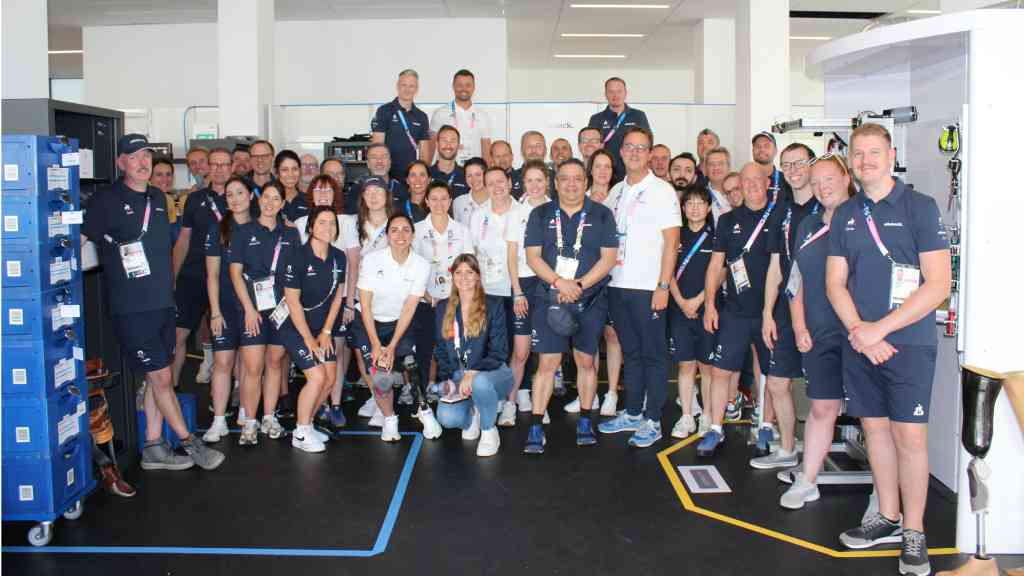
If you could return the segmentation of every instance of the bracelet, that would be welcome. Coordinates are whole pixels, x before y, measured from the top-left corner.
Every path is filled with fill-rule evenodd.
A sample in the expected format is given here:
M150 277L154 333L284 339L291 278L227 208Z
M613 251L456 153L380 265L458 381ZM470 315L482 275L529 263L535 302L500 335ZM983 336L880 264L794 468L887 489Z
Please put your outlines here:
M210 319L211 321L214 320L221 318L222 318L222 315L213 315L215 316L211 316Z
M524 295L526 294L520 293L512 295L514 296L512 297L517 300L520 299L527 297Z

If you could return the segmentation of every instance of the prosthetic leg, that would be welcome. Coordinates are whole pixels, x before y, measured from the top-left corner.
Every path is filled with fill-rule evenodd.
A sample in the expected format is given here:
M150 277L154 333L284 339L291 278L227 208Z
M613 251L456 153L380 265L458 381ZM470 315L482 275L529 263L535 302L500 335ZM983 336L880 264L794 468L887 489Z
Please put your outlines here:
M409 354L403 360L403 367L407 381L411 384L411 389L416 410L413 415L423 424L423 436L428 439L435 439L441 436L442 430L427 402L424 385L419 376L418 366L414 354Z

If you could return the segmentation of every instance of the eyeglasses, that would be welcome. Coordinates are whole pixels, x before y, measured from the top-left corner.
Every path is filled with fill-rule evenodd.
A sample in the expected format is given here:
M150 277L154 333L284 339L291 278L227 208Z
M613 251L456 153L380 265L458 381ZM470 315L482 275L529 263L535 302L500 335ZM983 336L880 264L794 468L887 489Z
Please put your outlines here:
M225 163L216 163L212 162L208 165L213 168L221 168L219 169L231 168L233 164L231 162Z
M812 162L811 160L799 160L801 161L785 162L781 163L781 170L786 171L804 168L810 166Z
M849 175L846 158L842 154L831 152L816 158L810 161L809 164L813 166L815 164L822 161L831 160L838 165L845 175Z
M636 144L628 143L622 145L621 149L625 152L639 152L646 151L650 150L651 146L646 144Z
M598 137L593 137L595 138L584 138L579 140L580 144L600 144L602 141L602 139Z

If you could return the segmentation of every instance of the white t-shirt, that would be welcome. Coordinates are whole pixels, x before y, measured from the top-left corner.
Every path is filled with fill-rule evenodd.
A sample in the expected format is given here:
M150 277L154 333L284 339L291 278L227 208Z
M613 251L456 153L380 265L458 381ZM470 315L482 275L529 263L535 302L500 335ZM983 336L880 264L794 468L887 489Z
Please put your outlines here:
M342 251L360 246L356 225L356 215L337 214L337 223L339 232L337 239L331 244ZM302 243L304 244L309 240L306 231L308 216L305 215L298 218L295 222Z
M494 213L492 207L477 212L472 216L469 227L470 234L473 240L473 246L480 265L485 293L497 296L511 296L511 283L507 266L508 256L508 246L506 241L507 229L514 214L515 201L503 215Z
M449 218L446 230L439 231L434 228L430 215L416 224L412 249L430 263L430 274L427 285L427 293L436 300L450 297L452 288L452 277L449 269L458 255L473 252L472 243L467 227Z
M535 272L527 265L525 245L525 237L527 225L531 212L537 207L542 206L551 199L546 198L544 203L532 207L524 195L522 202L514 202L512 214L506 233L505 241L517 243L517 258L518 278L535 277Z
M404 263L400 264L395 260L390 247L372 253L362 259L359 273L358 288L372 293L373 318L380 322L392 322L398 320L404 303L409 296L422 297L425 292L430 269L428 262L412 250Z
M721 215L729 212L732 208L725 194L713 189L710 184L706 187L710 195L712 214L714 222L716 226Z
M607 204L615 213L619 242L619 246L610 286L620 288L652 291L656 289L661 271L661 258L664 245L663 230L681 226L682 218L678 198L672 185L657 177L649 170L647 174L637 185L628 186L626 179L615 185L609 194Z
M480 205L473 200L471 192L456 197L453 202L453 213L455 220L467 227L473 215L481 210L490 210L490 202L489 198Z
M366 239L360 241L361 247L360 257L363 258L372 253L383 250L389 247L386 231L386 222L379 227L374 228L371 223L368 221L364 223L364 228L366 232Z
M466 111L452 101L448 104L438 108L432 113L430 121L430 131L433 136L445 125L451 125L459 131L460 137L460 144L455 161L461 166L467 160L473 157L483 157L481 149L481 139L491 139L491 124L487 113L473 105Z

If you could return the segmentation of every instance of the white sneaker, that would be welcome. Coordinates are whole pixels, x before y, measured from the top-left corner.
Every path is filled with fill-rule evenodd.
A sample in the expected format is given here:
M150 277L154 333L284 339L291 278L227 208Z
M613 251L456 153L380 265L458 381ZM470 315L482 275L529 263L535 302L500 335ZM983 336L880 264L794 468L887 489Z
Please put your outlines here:
M423 426L423 436L427 439L434 439L439 438L442 434L442 429L440 425L437 421L430 407L424 407L416 414L416 418L418 418Z
M579 395L578 397L564 407L564 411L573 414L578 414L580 411L581 401ZM599 410L601 406L599 397L596 393L592 405L592 410Z
M311 424L308 426L310 434L317 439L322 443L329 442L330 436L325 433L321 431Z
M215 421L203 436L203 441L207 443L214 443L219 441L223 437L228 436L229 432L226 422L222 420L218 422L219 421Z
M531 412L532 410L531 390L518 390L516 402L517 403L519 412Z
M515 425L516 419L516 404L511 401L505 401L502 405L497 425L503 427L511 427Z
M701 414L699 418L698 433L702 437L710 430L711 422L710 417L706 414Z
M261 427L261 432L272 439L279 439L283 434L284 430L275 416L271 415L265 415L262 420Z
M311 426L298 426L292 434L292 446L309 453L316 453L325 451L326 447L323 442L318 439L314 434Z
M477 440L481 436L480 421L480 416L478 411L474 406L472 409L472 418L470 427L462 431L462 440Z
M241 427L245 426L246 420L246 416L244 407L239 406L238 415L236 420L236 424Z
M381 439L386 442L395 442L400 441L401 437L398 431L398 415L391 415L393 416L383 418L383 424L382 428Z
M500 446L500 436L497 427L492 428L481 432L480 439L478 444L476 453L478 457L488 457L496 454Z
M805 503L815 501L820 498L820 493L816 484L812 484L807 480L802 472L796 472L794 475L794 482L780 498L780 505L785 508L790 509L799 509L803 507Z
M385 421L385 417L378 407L373 413L368 423L368 427L382 427Z
M375 399L373 395L371 394L370 398L361 406L357 413L359 417L369 418L373 416L378 410L377 404Z
M697 429L697 425L692 415L684 414L677 422L672 429L671 436L680 439L685 439L694 433Z
M600 416L615 416L617 410L618 398L616 393L608 392L605 396L600 408Z
M549 422L551 422L548 411L546 409L542 420L542 423L546 425L551 423Z

